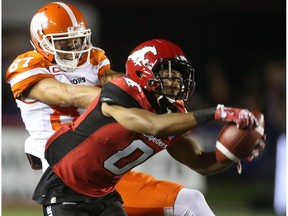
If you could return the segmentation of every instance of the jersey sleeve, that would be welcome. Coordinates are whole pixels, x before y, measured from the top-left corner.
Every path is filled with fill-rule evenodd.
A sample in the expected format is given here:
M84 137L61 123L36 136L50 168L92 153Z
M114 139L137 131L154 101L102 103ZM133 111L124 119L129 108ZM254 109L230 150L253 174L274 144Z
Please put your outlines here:
M126 108L133 108L131 107L141 108L141 105L133 95L137 94L136 89L124 87L123 80L122 78L118 78L118 79L113 80L113 82L109 82L105 84L101 91L100 99L102 103L106 103L110 105L119 105Z
M94 47L91 51L90 61L92 65L97 65L99 68L98 76L101 80L101 77L104 73L106 70L110 69L110 62L106 55L105 54L104 50L100 49L101 48L96 48Z
M20 96L24 91L34 85L41 80L45 78L55 78L47 69L50 63L42 56L35 52L31 51L24 54L18 56L12 63L8 69L6 73L6 81L10 84L13 95L16 98Z

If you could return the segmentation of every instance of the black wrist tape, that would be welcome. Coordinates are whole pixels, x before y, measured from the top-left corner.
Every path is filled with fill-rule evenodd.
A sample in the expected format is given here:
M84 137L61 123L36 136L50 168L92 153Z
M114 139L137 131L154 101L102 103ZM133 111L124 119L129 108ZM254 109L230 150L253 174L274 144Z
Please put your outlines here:
M216 108L214 107L212 108L205 109L194 111L193 113L198 125L214 119Z

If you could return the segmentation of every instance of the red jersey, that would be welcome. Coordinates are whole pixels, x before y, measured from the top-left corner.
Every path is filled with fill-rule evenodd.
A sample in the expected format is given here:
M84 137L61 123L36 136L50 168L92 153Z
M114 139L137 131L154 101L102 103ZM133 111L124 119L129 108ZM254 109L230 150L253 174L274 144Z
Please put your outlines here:
M156 101L149 99L140 86L129 78L123 77L114 80L104 86L101 93L81 116L77 120L73 125L67 125L60 128L47 142L45 153L45 157L55 172L63 181L67 186L79 193L92 197L98 197L103 196L115 190L115 185L125 173L146 160L158 152L165 149L174 144L179 136L173 136L162 138L141 134L128 130L118 123L114 118L104 116L101 111L101 105L103 102L111 104L115 104L129 108L133 107L145 109L152 112L157 112ZM183 104L175 103L176 110L181 112L185 111Z

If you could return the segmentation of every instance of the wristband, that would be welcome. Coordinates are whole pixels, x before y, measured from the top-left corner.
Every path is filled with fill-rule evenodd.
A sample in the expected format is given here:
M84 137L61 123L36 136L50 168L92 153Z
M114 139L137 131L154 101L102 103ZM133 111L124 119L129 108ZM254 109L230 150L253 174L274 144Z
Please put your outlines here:
M208 121L216 119L214 118L216 109L214 106L213 108L203 109L192 112L194 113L194 117L197 122L198 125L204 123Z

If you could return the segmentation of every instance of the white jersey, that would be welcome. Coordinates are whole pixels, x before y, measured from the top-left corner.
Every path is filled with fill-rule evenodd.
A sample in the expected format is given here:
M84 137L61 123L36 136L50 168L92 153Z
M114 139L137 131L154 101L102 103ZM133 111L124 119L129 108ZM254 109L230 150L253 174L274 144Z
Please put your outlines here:
M21 115L27 131L29 132L30 136L25 142L25 152L36 156L40 158L44 158L44 151L47 139L63 124L70 124L77 119L84 110L76 107L66 106L51 105L35 100L24 98L21 94L36 83L45 78L54 78L61 82L73 85L81 85L98 86L100 85L99 78L106 70L110 68L110 63L103 50L94 47L91 52L91 59L89 64L85 63L84 67L78 68L72 72L66 72L62 71L54 64L52 64L41 55L34 51L30 51L17 57L9 67L6 75L7 81L10 85L17 104L21 111Z

